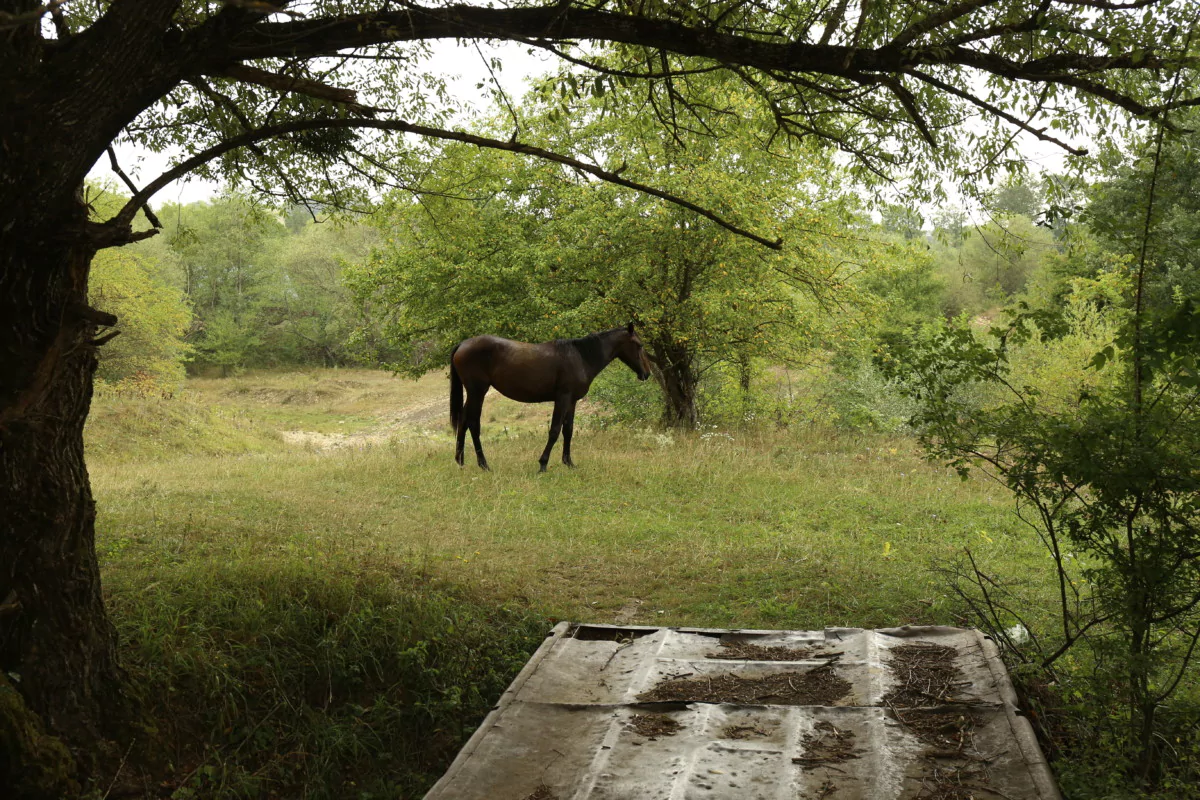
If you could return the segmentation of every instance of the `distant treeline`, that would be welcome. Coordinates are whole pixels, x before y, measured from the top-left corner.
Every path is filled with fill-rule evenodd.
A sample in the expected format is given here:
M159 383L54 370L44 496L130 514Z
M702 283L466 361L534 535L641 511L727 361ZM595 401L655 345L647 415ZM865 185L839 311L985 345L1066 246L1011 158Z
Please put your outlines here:
M122 335L104 348L99 376L110 383L133 380L168 386L182 378L183 370L233 372L249 367L342 366L355 360L349 348L352 333L363 326L341 276L346 264L365 260L378 237L374 229L362 222L295 207L279 211L255 204L232 192L211 200L183 205L168 204L157 210L164 227L158 236L133 246L99 253L92 275L92 297L97 306L119 315ZM120 197L110 188L93 188L92 207L114 205Z

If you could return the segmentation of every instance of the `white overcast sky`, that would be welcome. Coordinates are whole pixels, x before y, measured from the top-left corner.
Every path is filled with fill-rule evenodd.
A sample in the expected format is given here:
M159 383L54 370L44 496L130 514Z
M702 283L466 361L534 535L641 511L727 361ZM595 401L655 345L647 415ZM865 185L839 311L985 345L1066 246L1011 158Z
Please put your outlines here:
M475 87L481 82L489 83L492 79L484 60L499 56L504 66L495 76L511 101L516 102L524 92L527 79L546 73L555 67L557 59L539 51L531 54L528 46L509 43L480 43L477 50L473 43L444 40L435 44L433 52L425 67L442 75L449 89L467 109L486 110L491 104L490 93ZM120 164L139 186L149 182L168 168L167 156L126 145L116 147ZM187 203L210 198L219 192L220 185L195 178L177 181L161 190L152 202L156 205L166 202ZM1023 155L1035 165L1033 169L1056 172L1064 170L1066 157L1061 149L1023 134L1019 139ZM117 181L105 156L97 162L90 175L92 179Z
M558 60L544 53L530 54L528 46L506 43L480 43L477 48L471 43L459 44L450 39L435 43L432 56L424 63L427 68L442 75L451 93L468 109L485 110L490 104L490 94L475 87L481 82L490 82L492 78L484 60L498 56L503 60L502 69L494 75L508 96L514 103L523 95L526 79L547 73ZM168 169L168 156L127 145L118 145L115 149L122 168L139 187L149 182ZM218 184L196 178L178 180L167 186L156 195L152 202L156 206L164 202L188 203L213 197L221 190ZM109 157L103 156L94 166L88 177L94 180L121 182L109 167Z

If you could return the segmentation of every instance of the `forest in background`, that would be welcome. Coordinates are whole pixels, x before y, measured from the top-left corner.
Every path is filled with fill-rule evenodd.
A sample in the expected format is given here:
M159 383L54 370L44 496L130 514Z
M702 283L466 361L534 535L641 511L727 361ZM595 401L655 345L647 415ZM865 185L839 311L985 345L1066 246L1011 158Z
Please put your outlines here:
M678 238L663 246L661 232L604 231L595 210L611 202L602 187L574 187L589 194L586 208L550 208L551 220L533 218L493 197L486 200L390 197L372 213L351 215L323 209L265 207L232 190L208 201L162 207L163 236L98 255L92 294L97 306L120 316L122 334L104 349L98 376L110 391L173 392L186 373L234 375L245 369L355 366L382 367L414 377L445 366L453 343L485 331L533 342L581 335L634 320L650 331L651 351L659 365L685 361L684 379L668 383L660 366L652 383L643 387L614 370L601 376L593 396L606 401L612 420L738 426L762 417L780 425L817 424L890 432L906 430L911 407L878 368L883 354L923 328L961 317L983 327L1017 302L1045 308L1062 301L1073 278L1097 274L1094 223L1054 216L1041 180L1018 177L992 191L983 205L922 211L893 204L874 207L854 194L839 196L810 239L811 253L779 281L763 276L761 248L727 232L697 231L680 224L680 212L666 212ZM93 186L89 189L96 207L116 206L124 199L114 186ZM646 254L649 240L679 262L652 258L638 266L628 254ZM506 160L493 158L472 166L496 179ZM688 402L672 404L670 387L689 384ZM610 243L563 241L572 231ZM461 176L453 161L442 176ZM538 235L521 242L522 226ZM1106 181L1089 190L1101 198ZM610 244L620 237L622 257ZM421 217L429 230L411 226ZM546 175L524 175L527 184Z
M1062 599L1051 626L1019 611L1043 595L976 562L971 548L937 567L975 623L1001 641L1015 674L1064 737L1121 766L1105 775L1139 774L1152 786L1178 789L1191 773L1191 749L1180 745L1200 721L1191 661L1197 639L1191 498L1195 496L1195 361L1178 347L1195 326L1197 210L1191 183L1198 164L1188 137L1138 140L1089 182L1058 176L1013 175L970 208L943 207L928 214L897 204L876 205L843 190L836 164L799 151L788 157L812 160L806 181L772 184L772 165L754 161L752 144L727 136L694 166L678 168L679 190L700 188L717 204L775 217L797 244L777 255L684 211L609 185L594 186L543 163L520 163L467 147L447 146L442 169L430 171L423 195L391 194L365 215L263 207L232 191L210 201L161 209L165 233L151 241L97 255L92 288L94 305L122 317L122 336L102 353L100 389L111 396L173 394L186 372L229 377L254 368L381 367L413 377L443 368L453 343L484 331L532 341L574 336L636 319L655 365L656 381L641 385L619 368L604 373L592 391L601 425L647 424L689 429L834 429L915 436L933 458L967 473L979 468L1008 487L1051 556ZM602 118L597 136L629 135L640 148L653 147L653 134ZM95 205L122 201L112 188L93 187ZM1068 724L1077 699L1091 710Z

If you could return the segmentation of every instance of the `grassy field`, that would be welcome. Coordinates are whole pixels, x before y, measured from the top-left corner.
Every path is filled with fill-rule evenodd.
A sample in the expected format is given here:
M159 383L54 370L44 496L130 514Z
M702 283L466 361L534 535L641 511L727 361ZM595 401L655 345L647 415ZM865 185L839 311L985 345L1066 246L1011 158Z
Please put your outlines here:
M1001 489L925 465L909 441L790 433L710 433L705 436L589 429L585 420L577 437L577 470L553 463L548 474L536 473L549 407L520 405L498 398L485 411L484 442L495 471L453 465L453 441L443 422L445 379L435 375L415 384L375 373L194 382L187 390L198 407L225 409L224 418L292 434L293 445L264 446L267 435L250 436L246 452L235 456L191 439L153 459L93 457L93 480L102 511L100 550L110 568L133 559L151 564L186 550L190 557L235 560L301 550L312 556L405 564L419 572L472 587L498 600L519 602L550 618L741 627L877 626L955 621L955 608L926 569L932 560L952 557L966 545L1003 572L1023 571L1041 557L1012 514L1011 503Z
M550 409L491 398L484 412L485 447L494 472L455 466L445 421L447 381L439 374L414 383L375 372L342 370L191 381L182 395L169 399L98 398L88 435L91 471L99 509L98 546L113 612L126 644L125 659L171 743L155 776L180 796L418 797L554 620L760 628L959 623L961 610L930 566L970 548L990 570L1009 576L1030 574L1046 558L1024 531L1002 489L927 465L908 440L788 431L669 433L603 427L581 409L573 471L552 460L548 474L535 472ZM199 694L206 700L203 714L188 706Z

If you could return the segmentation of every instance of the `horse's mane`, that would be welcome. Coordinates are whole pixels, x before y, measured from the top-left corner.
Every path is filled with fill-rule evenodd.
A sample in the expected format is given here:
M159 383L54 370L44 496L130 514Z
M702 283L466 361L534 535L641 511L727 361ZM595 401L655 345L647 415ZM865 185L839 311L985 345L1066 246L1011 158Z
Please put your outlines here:
M581 338L556 340L552 343L559 348L570 347L578 351L585 362L598 366L603 366L604 354L601 340L609 335L625 329L618 327L608 330L589 334Z

